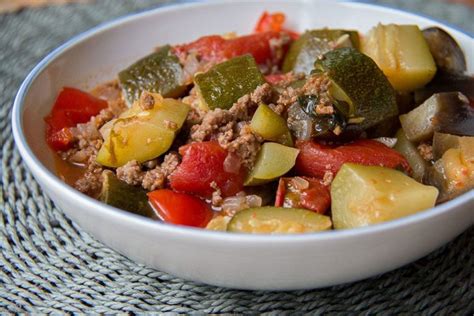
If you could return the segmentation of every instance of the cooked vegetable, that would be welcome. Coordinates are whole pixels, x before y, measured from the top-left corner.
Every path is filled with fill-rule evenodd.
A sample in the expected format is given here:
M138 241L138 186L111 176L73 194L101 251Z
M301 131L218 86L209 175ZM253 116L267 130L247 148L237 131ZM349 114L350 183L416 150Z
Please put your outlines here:
M429 47L430 51L439 70L449 73L460 74L464 73L467 70L465 57L463 52L456 41L445 31L438 27L431 27L423 30L423 35Z
M342 166L331 185L332 215L335 229L345 229L365 226L399 218L433 207L439 191L434 187L421 184L401 172L392 169L375 166L365 166L349 163Z
M231 216L227 216L219 215L215 217L207 224L206 229L210 230L221 231L226 231L227 229L228 224L232 218Z
M132 160L136 160L142 162L155 158L166 152L170 147L177 133L183 124L187 116L189 109L188 105L174 99L163 99L159 94L149 94L149 101L153 103L151 110L144 110L135 115L124 118L120 118L115 121L97 156L97 162L104 166L113 167L118 167L123 165Z
M203 142L193 143L180 147L179 152L182 156L182 162L170 177L170 185L173 190L199 195L199 196L209 198L215 190L212 186L213 181L224 197L234 195L243 189L243 182L245 175L245 169L239 165L230 166L233 170L229 170L225 163L226 159L232 156L215 141L209 142Z
M358 125L361 129L365 129L375 125L390 117L396 116L398 112L396 101L395 92L385 76L373 61L365 55L352 48L341 48L329 52L315 62L313 74L326 74L331 80L330 92L333 98L340 101L335 103L348 120L350 119L359 121ZM344 104L348 104L348 108L340 107Z
M252 92L257 87L266 82L253 58L249 55L243 55L219 64L215 66L205 73L200 73L196 75L194 80L201 102L202 108L207 109L223 108L228 109L241 97Z
M321 183L321 180L312 178L300 177L287 178L282 177L279 181L278 190L276 194L275 207L302 208L314 211L319 214L323 214L330 208L331 200L328 186Z
M120 84L123 90L126 99L129 104L133 104L133 102L139 98L143 91L158 93L166 97L172 98L181 96L185 92L187 88L183 83L184 76L182 68L177 57L171 51L171 47L167 45L162 47L156 52L149 55L141 59L126 69L120 72L118 76Z
M252 131L261 136L263 139L280 143L287 146L293 146L293 143L291 135L284 118L274 112L271 108L264 104L260 104L253 116L250 125Z
M422 182L425 173L427 168L428 168L428 164L423 158L420 154L415 144L408 140L403 129L399 129L396 135L397 141L394 149L401 153L407 160L410 166L413 171L412 177L416 180Z
M130 185L122 181L118 180L114 173L108 170L102 173L102 188L98 199L103 202L114 207L148 217L154 217L154 213L148 202L147 193L144 189Z
M290 40L288 39L286 34L272 31L268 31L229 39L216 35L202 37L195 41L187 44L179 45L174 46L173 50L180 58L184 60L187 54L195 54L197 58L202 61L216 63L247 54L252 55L257 64L268 65L279 65L288 48ZM280 47L275 47L272 43L277 42L283 43Z
M457 92L450 92L448 93L439 93L434 95L418 107L406 114L400 116L400 121L408 139L414 142L429 140L431 139L435 131L457 135L474 136L474 108L470 106L469 101L465 96Z
M302 73L309 74L313 68L315 60L332 49L344 47L352 47L359 50L359 36L357 31L333 29L308 30L295 41L291 45L287 54L284 60L282 68L283 72L293 71L295 73Z
M371 30L362 43L362 52L372 58L382 70L394 88L399 91L413 91L424 86L432 79L436 72L436 66L425 39L422 33L416 25L397 25L393 24L385 25L379 24Z
M466 96L467 96L470 101L470 105L474 107L474 77L472 76L455 75L439 74L426 86L419 90L415 91L414 95L415 99L415 103L418 105L422 103L436 93L445 92L460 92Z
M294 166L296 158L298 155L299 150L294 148L285 146L277 143L268 142L263 144L258 154L255 165L247 177L244 184L248 186L264 184L273 180L287 173Z
M295 144L300 150L295 166L296 173L303 176L313 177L322 179L325 175L327 171L334 175L338 172L342 165L346 163L354 163L371 166L383 166L389 168L401 168L410 174L411 169L407 161L401 154L377 141L360 139L344 145L336 146L323 145L314 141L299 141Z
M460 136L437 132L435 132L433 138L433 155L435 160L441 158L445 152L449 149L454 148L459 149L467 155L474 157L474 153L470 152L474 150L474 137Z
M59 94L49 115L44 118L46 125L46 141L51 148L56 151L64 151L71 148L74 142L74 138L72 133L68 128L74 127L78 124L88 122L91 117L97 115L103 109L107 107L107 101L97 98L90 94L74 88L68 87L64 87Z
M443 154L442 158L435 162L434 166L429 168L424 179L426 183L436 186L440 191L438 202L443 202L453 198L469 190L474 188L474 154L471 140L469 146L461 146L458 148L453 148L449 149ZM466 143L462 145L467 145L467 141Z
M161 189L148 193L148 197L151 204L159 216L165 221L173 224L197 227L205 227L212 218L213 213L209 206L202 200L194 196L187 194L175 192L167 189Z
M294 39L298 38L299 34L295 32L285 29L283 26L286 18L284 14L280 12L270 13L269 14L266 10L260 17L254 29L254 31L258 33L271 31L278 32L283 32L287 33Z
M263 233L278 234L305 233L321 231L330 229L332 225L331 220L328 216L323 215L303 209L291 208L267 207L261 207L259 208L250 208L237 213L228 224L227 231L232 232L258 234Z

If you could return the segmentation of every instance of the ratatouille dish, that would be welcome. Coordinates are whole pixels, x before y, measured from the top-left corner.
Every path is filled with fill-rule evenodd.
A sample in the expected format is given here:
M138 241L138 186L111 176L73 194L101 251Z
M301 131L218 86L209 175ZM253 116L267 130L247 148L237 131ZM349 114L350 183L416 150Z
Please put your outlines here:
M474 188L474 80L466 72L466 61L462 50L448 33L436 26L421 30L416 25L378 24L365 34L352 30L324 28L308 30L301 34L284 28L284 14L264 12L251 35L238 36L234 33L206 36L185 44L161 46L119 73L116 79L87 92L65 86L59 94L49 115L45 118L47 143L57 154L57 170L60 177L80 191L114 207L173 224L244 233L300 233L360 227L400 218L435 206Z

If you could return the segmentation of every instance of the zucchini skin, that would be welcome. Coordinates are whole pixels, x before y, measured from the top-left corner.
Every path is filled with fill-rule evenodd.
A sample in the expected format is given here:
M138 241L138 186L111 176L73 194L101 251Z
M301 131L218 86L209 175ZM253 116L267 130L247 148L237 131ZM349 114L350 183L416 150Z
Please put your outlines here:
M130 105L136 100L138 100L142 92L146 91L160 94L164 97L176 98L181 96L186 92L187 88L183 83L184 73L181 65L177 56L173 54L169 45L162 47L157 51L139 60L118 74L119 81L124 93L125 98Z

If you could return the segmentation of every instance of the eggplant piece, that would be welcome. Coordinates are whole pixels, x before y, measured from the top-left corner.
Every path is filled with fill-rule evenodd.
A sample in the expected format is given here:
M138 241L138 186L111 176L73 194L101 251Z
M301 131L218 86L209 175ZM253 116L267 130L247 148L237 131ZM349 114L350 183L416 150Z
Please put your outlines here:
M424 37L429 47L431 53L439 70L447 73L458 74L464 73L467 70L465 57L463 51L453 37L441 28L437 27L430 27L422 31Z
M462 136L458 136L445 133L435 132L433 138L433 154L435 161L441 158L445 152L452 148L459 149L471 157L474 157L474 137Z
M322 29L320 30L313 30L307 31L292 43L283 63L282 68L283 72L289 72L309 74L313 68L314 61L325 53L335 48L348 47L359 49L359 36L357 31L347 30L340 30Z
M464 95L458 92L449 92L447 93L439 93L434 95L412 111L399 117L402 126L408 139L413 142L417 142L431 140L434 132L439 132L462 136L474 136L474 108L470 106L469 101Z
M436 93L445 92L460 92L464 94L469 99L472 106L474 106L474 76L454 75L441 73L441 74L436 75L434 79L426 86L422 89L415 91L414 96L416 106L420 104Z
M182 67L177 56L172 53L169 44L162 47L156 52L149 55L141 59L129 67L118 74L120 84L124 92L125 98L129 105L139 98L143 91L158 93L165 97L173 98L182 96L186 92L187 87L183 82L184 75Z
M315 68L312 73L315 75L321 75L328 76L331 81L329 92L332 98L336 99L335 105L345 116L349 123L357 121L360 129L366 129L376 125L391 117L398 115L395 91L383 73L371 58L363 54L352 48L340 48L329 52L315 62ZM347 110L341 106L346 104L348 105Z
M112 171L107 170L102 173L102 188L98 199L103 202L114 207L121 209L140 215L148 217L157 217L148 202L148 198L145 189L130 185L118 179Z
M239 98L254 91L260 85L264 84L265 80L254 59L251 55L245 55L236 57L216 65L208 71L204 73L199 73L195 75L194 80L201 103L201 107L205 110L219 108L229 109Z

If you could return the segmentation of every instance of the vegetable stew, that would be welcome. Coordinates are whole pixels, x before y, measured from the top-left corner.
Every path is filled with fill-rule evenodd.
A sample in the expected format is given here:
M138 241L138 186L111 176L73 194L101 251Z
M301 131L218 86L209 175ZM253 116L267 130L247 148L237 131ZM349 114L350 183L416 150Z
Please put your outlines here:
M45 119L47 144L57 153L60 176L78 190L112 206L166 223L242 233L303 233L366 226L406 216L435 206L474 188L474 77L466 73L466 63L463 51L447 32L437 27L420 30L417 25L378 24L365 35L353 29L312 29L300 34L285 27L285 14L264 12L258 21L252 34L240 36L233 34L204 36L190 43L161 46L120 72L116 79L87 92L65 86L58 96L49 115Z

